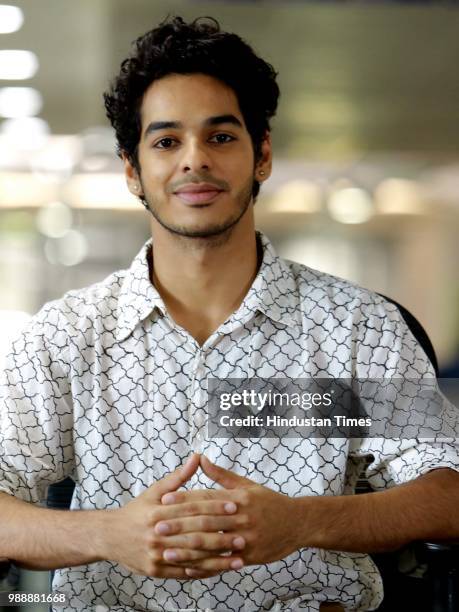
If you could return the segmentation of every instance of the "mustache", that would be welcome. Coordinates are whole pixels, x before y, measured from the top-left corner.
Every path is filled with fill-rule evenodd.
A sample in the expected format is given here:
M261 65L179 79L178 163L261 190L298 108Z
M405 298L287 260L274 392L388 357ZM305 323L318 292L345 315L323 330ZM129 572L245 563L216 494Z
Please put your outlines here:
M190 174L185 178L170 184L167 188L167 193L173 193L181 187L190 184L209 183L215 186L218 190L229 191L229 184L225 181L218 179L208 175L204 176L196 174Z

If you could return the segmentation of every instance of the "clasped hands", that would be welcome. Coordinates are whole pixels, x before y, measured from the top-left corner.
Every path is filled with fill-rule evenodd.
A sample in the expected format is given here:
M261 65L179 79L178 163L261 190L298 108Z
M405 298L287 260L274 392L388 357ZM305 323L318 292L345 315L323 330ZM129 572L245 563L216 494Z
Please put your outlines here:
M120 562L135 573L155 577L180 579L207 578L229 570L236 570L248 565L269 563L283 558L300 547L295 529L301 518L296 500L215 465L204 456L193 454L184 465L157 482L125 506L116 511L116 524L111 521L111 544L109 554L103 558ZM200 489L185 491L177 490L190 479L199 467L212 480L221 485L223 489Z

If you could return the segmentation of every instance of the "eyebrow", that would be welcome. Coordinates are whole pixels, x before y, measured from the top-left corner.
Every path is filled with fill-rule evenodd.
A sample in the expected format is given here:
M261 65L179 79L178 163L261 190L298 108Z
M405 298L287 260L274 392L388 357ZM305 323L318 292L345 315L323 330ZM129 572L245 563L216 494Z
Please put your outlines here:
M149 124L145 130L144 135L144 139L148 137L151 134L155 132L167 129L183 129L183 123L176 121L154 121ZM231 124L242 128L243 126L240 120L235 116L231 114L226 114L224 115L213 116L206 119L203 123L203 127L215 126L223 124Z

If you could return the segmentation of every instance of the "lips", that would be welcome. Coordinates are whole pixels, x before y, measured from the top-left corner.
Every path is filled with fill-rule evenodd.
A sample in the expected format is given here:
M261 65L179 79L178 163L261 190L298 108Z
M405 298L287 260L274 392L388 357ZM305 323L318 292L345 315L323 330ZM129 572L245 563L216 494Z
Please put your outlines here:
M183 186L174 192L179 199L188 204L197 204L210 203L218 197L223 191L214 185L205 183L199 184L191 184Z

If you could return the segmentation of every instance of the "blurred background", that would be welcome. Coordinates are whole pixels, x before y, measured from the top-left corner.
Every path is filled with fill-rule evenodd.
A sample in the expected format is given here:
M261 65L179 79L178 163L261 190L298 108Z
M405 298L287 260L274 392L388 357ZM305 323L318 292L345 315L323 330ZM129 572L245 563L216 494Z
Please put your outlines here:
M127 191L111 130L104 114L102 95L134 39L171 13L191 19L204 14L216 17L224 29L237 32L277 69L282 93L278 115L273 122L274 174L263 188L256 206L257 222L284 256L351 280L392 297L409 308L428 330L445 373L453 367L459 353L459 240L459 78L459 8L456 2L351 2L154 0L20 0L0 5L0 340L4 346L12 332L47 301L61 296L66 290L92 284L120 267L127 267L150 233L147 212Z
M127 267L149 235L149 216L126 188L120 160L116 157L114 137L103 112L102 94L134 39L172 13L191 19L203 15L216 16L224 29L237 32L277 69L282 93L278 115L273 124L274 174L263 188L256 206L257 226L267 233L283 256L353 281L394 298L410 309L426 328L434 344L444 376L458 376L459 360L459 77L459 8L456 2L247 1L149 0L14 0L0 6L0 358L14 334L45 302L61 296L65 291L99 281L116 269ZM48 574L22 573L23 591L46 589Z

